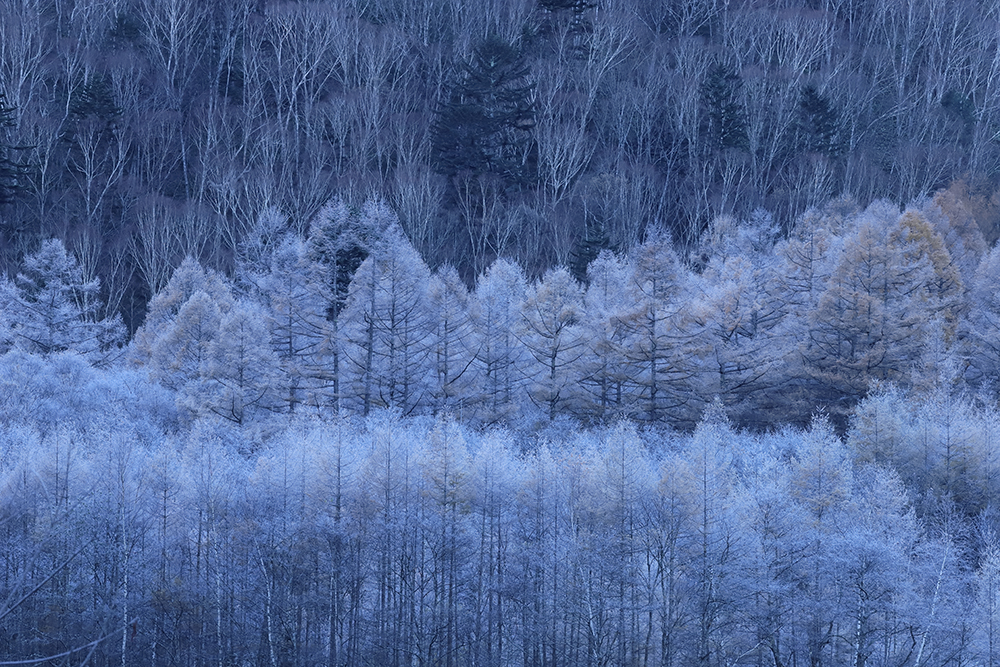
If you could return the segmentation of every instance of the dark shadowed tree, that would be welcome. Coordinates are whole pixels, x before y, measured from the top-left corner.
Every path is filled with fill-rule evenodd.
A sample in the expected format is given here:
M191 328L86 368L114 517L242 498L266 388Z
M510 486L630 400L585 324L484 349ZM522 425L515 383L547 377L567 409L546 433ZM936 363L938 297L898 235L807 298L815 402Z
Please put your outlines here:
M474 48L469 60L460 65L457 79L446 100L438 109L433 131L433 146L438 168L448 176L494 174L510 186L520 186L531 181L533 152L532 129L535 125L533 95L534 86L530 81L530 69L519 45L509 43L497 36L490 36Z

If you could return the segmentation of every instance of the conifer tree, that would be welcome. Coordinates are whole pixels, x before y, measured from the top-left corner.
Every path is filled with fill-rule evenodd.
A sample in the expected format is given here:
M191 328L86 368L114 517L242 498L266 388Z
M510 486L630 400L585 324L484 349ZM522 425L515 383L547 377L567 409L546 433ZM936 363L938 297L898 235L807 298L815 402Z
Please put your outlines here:
M984 385L994 392L998 391L995 378L1000 371L1000 292L996 289L1000 278L1000 246L995 246L983 259L979 265L971 285L970 296L971 307L962 322L960 333L963 352L968 361L967 372L967 379L976 385Z
M342 198L334 198L323 206L310 223L308 238L309 257L323 267L330 299L328 318L335 321L346 301L351 280L357 270L390 226L399 223L395 215L385 202L375 199L367 201L360 210L352 209Z
M449 94L449 98L439 109L434 128L434 149L439 170L450 176L465 174L471 176L494 174L511 186L519 186L531 180L533 154L531 132L534 125L533 86L529 80L530 70L519 45L509 43L493 34L474 48L469 61L460 66L459 77Z
M246 405L254 402L249 398L240 406L235 395L229 395L229 414L221 407L228 372L235 372L238 384L240 374L262 373L269 376L273 371L271 364L251 372L239 363L232 369L224 369L220 364L227 354L234 353L246 360L255 356L249 350L249 338L244 335L242 341L235 320L230 320L225 342L220 341L223 323L236 303L232 288L226 279L213 271L207 271L193 258L188 257L174 272L164 289L151 300L146 320L134 336L129 353L132 363L147 370L151 378L163 386L175 391L177 404L189 415L196 416L212 412L225 414L230 420L239 421L244 418ZM244 349L229 350L224 346L237 344ZM255 344L267 343L266 339Z
M937 322L943 321L934 315L948 313L948 305L959 289L957 273L939 254L946 251L927 225L909 213L900 216L893 206L875 204L858 218L855 229L845 240L842 253L815 310L811 313L808 338L801 343L801 352L825 395L820 399L837 408L830 413L839 419L865 394L871 381L907 381L914 364L918 363Z
M665 419L681 421L695 418L699 397L693 389L697 356L691 324L692 313L687 302L688 286L687 277L666 234L662 232L654 232L634 253L630 288L632 307L620 316L619 321L628 333L626 352L629 383L635 393L630 399L636 401L639 416L654 422Z
M529 398L552 420L559 414L574 408L578 400L578 362L585 351L580 323L584 316L582 289L567 269L559 268L547 272L542 280L528 289L521 307L524 324L522 342L530 355L530 362L524 368Z
M802 149L808 152L816 152L832 158L841 156L846 147L841 136L840 120L837 112L827 97L823 96L814 85L807 85L802 91L799 104L801 113L799 126L802 137Z
M480 410L482 420L489 423L505 420L517 414L521 402L522 370L525 360L525 351L519 339L523 327L521 309L527 287L521 267L503 259L495 261L477 283L474 298L474 324L479 342L475 365L482 391Z
M427 380L431 367L431 335L434 325L427 294L431 273L398 226L393 225L359 268L351 283L349 296L339 319L339 331L343 393L365 416L377 407L393 407L408 415L429 403Z
M275 242L275 248L263 272L252 276L256 286L253 295L265 308L272 347L281 364L282 371L280 383L282 400L288 410L293 412L299 403L325 404L338 393L337 365L335 358L335 328L328 315L332 299L325 281L323 267L310 259L306 242L296 234L287 233Z
M15 344L25 350L45 355L68 350L79 352L95 363L104 363L123 341L126 332L119 316L98 320L100 283L98 279L86 280L76 259L67 252L61 241L51 239L43 242L39 251L26 257L13 285L4 290L6 303L2 304L11 336Z
M768 292L776 277L773 266L762 256L752 257L737 255L723 261L714 261L697 280L701 287L694 306L698 329L704 332L707 354L700 385L711 395L719 398L723 404L740 423L751 423L758 420L761 406L767 404L777 378L784 373L784 351L775 329L781 321L780 304Z
M746 149L748 145L747 122L746 112L740 98L741 78L723 63L717 61L710 69L702 86L702 98L706 111L706 121L703 131L708 138L713 149L721 150L730 149Z
M626 398L628 374L626 341L628 330L623 322L633 296L629 290L631 268L624 259L607 251L602 251L588 267L588 284L584 297L584 313L582 323L582 334L586 343L579 363L581 388L583 392L582 414L597 421L611 415L621 415L627 412Z
M28 168L26 164L15 159L10 153L22 149L9 143L5 138L0 138L0 206L13 202L16 196L25 189L25 180L28 175ZM7 95L0 91L0 137L6 133L6 129L14 126L14 115L17 109L7 106Z
M471 301L468 291L454 267L444 266L433 274L428 290L428 296L434 319L434 330L432 335L433 359L436 373L432 391L436 412L454 412L460 417L464 415L466 405L473 402L479 389L476 385L476 377L472 365L478 348L472 322Z
M266 315L262 308L252 302L239 301L220 320L217 337L209 343L207 363L203 374L205 394L202 398L204 409L241 425L252 413L274 408L280 397L277 390L280 385L279 369L283 370L278 357L271 348Z

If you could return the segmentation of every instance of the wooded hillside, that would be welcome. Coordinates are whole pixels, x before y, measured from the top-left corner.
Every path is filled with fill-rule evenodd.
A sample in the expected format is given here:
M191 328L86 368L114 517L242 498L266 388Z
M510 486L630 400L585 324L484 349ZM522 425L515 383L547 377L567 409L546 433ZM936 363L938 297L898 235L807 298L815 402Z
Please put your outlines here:
M468 285L498 257L513 259L535 278L556 265L573 266L578 277L602 247L626 252L644 239L651 224L667 229L685 255L717 215L748 219L756 209L768 210L783 231L804 210L847 192L863 207L880 197L903 205L964 177L975 198L992 203L999 157L997 8L988 3L890 0L766 3L539 0L340 0L325 2L158 0L11 0L0 5L0 118L0 191L4 263L9 272L44 239L58 237L80 259L86 278L100 277L111 312L121 312L130 331L141 323L146 303L187 255L229 274L237 246L265 210L279 210L300 233L334 196L355 207L381 197L398 213L404 232L432 268L451 263ZM983 222L992 230L996 211L986 211Z

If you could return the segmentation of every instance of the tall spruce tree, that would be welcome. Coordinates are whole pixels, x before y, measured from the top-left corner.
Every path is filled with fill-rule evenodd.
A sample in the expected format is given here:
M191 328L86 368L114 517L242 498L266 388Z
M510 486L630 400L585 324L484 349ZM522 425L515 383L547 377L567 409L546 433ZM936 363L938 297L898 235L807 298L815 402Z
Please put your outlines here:
M702 87L701 93L706 112L706 121L703 130L713 149L744 149L748 147L747 119L746 111L739 97L741 82L740 76L723 64L717 62L709 71Z
M474 49L469 60L460 65L458 77L447 99L438 110L434 131L433 146L438 169L448 176L463 174L474 176L489 174L501 177L508 186L518 186L530 181L533 161L533 143L531 131L536 121L533 98L534 85L530 81L530 69L521 48L496 36L490 36Z
M828 98L820 93L814 85L807 85L802 91L799 104L801 113L799 123L801 147L805 151L818 153L831 157L839 157L846 149L841 133L839 114Z

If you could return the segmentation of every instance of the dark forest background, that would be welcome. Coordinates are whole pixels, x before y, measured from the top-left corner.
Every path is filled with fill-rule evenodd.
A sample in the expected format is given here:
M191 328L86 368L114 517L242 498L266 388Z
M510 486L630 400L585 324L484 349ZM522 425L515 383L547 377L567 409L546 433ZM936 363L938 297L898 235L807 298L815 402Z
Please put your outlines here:
M58 237L78 257L87 277L100 277L108 313L121 312L130 331L142 322L146 303L186 255L230 274L235 250L264 211L279 210L300 233L334 195L353 207L381 197L397 212L407 236L431 267L452 263L468 284L498 257L513 259L535 277L554 265L572 266L578 279L601 247L627 251L654 225L668 229L685 260L711 220L723 214L746 220L756 209L768 211L785 231L799 213L846 192L863 206L877 197L904 204L960 180L989 241L993 238L1000 124L997 8L987 3L936 0L757 3L552 0L266 2L259 0L68 1L16 0L0 6L2 118L2 262L10 273L45 238Z

